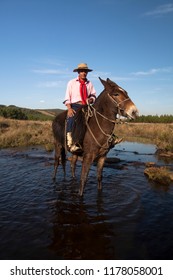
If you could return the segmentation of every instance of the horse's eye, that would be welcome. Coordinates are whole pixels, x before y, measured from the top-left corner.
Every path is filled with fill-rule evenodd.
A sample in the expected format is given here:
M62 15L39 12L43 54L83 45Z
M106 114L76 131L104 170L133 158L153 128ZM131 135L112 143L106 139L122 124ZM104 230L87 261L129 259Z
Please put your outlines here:
M119 96L119 93L115 93L112 95L116 96Z

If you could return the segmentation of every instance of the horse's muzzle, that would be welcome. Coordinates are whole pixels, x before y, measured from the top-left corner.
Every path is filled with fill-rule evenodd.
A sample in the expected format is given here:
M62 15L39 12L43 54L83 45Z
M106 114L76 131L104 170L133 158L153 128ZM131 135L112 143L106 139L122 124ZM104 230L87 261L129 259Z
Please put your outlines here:
M130 119L135 119L139 116L139 112L135 105L133 105L125 112L127 117Z

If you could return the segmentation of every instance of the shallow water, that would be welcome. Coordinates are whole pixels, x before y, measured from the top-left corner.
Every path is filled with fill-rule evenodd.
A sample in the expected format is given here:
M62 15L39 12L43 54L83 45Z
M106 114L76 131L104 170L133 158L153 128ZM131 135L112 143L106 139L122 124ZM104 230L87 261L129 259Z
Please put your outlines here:
M151 145L123 142L109 152L108 157L117 157L121 160L116 163L106 164L103 173L103 190L98 193L96 182L96 166L92 164L83 198L78 198L78 193L81 165L81 161L77 163L76 180L72 179L70 173L70 165L67 161L67 175L64 179L61 165L58 171L57 181L53 182L51 178L53 170L53 153L49 153L41 148L0 149L0 259L173 259L173 184L166 186L159 185L149 181L144 175L145 162L155 162L160 165L165 164L154 155L155 147ZM169 167L173 169L173 162L168 162Z

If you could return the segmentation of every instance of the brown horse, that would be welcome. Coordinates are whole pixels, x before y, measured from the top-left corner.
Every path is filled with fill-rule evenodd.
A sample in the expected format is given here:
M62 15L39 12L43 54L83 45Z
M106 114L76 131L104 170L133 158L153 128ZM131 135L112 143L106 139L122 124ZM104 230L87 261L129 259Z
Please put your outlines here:
M93 105L87 105L81 108L75 115L75 125L72 134L73 140L79 142L82 146L82 157L83 155L82 168L80 182L79 195L82 196L88 175L90 167L95 159L97 162L97 169L98 189L102 189L102 172L107 153L114 145L115 136L114 134L117 116L120 115L134 120L138 115L138 111L136 107L129 97L126 91L109 79L105 81L99 78L104 87L104 89L98 97ZM53 177L55 180L57 169L61 161L65 175L66 149L66 134L65 130L66 124L67 110L57 115L53 122L52 126L55 142L55 154L54 173ZM79 154L75 153L72 156L71 164L72 176L75 177L75 171L76 163Z

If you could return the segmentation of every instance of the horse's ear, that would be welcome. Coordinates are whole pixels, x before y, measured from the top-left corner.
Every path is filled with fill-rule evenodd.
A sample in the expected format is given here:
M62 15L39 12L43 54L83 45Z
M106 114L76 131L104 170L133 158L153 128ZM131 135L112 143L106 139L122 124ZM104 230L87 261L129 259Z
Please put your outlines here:
M118 86L115 82L111 81L108 77L107 79L107 83L108 81L109 85L114 86Z
M103 85L105 88L106 86L106 84L107 82L99 77L99 79Z
M102 79L99 77L99 78L101 82L105 88L109 88L110 86L110 84L108 83L109 82ZM108 79L107 78L107 80L108 80Z

